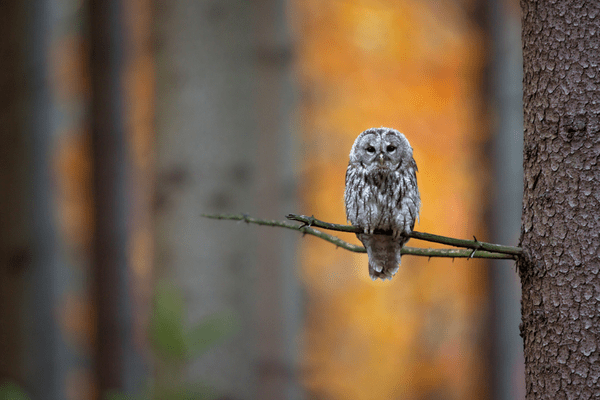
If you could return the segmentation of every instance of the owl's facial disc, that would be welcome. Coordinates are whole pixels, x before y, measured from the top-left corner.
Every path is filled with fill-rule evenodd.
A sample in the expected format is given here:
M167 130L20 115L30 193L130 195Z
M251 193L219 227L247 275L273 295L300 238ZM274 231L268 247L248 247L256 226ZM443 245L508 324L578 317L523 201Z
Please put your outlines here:
M387 161L388 168L393 169L397 169L401 166L405 147L399 138L395 135L385 135L382 139L382 153L384 154Z
M373 129L363 132L356 141L351 154L351 162L359 163L369 171L375 173L379 173L387 171L395 171L402 167L403 161L410 150L403 135L395 131L382 128L377 129Z
M380 144L380 139L379 135L373 134L368 134L363 137L361 142L359 145L360 149L357 155L363 165L373 165L376 161L379 152Z

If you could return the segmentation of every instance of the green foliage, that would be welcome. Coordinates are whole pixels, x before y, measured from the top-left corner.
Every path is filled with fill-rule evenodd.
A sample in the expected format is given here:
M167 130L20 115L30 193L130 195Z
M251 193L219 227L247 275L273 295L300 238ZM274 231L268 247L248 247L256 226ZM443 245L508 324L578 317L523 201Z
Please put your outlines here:
M214 399L218 396L213 389L207 386L197 385L194 387L182 387L178 388L174 387L157 388L154 394L154 400L189 400L193 399L204 400Z
M224 311L205 318L201 323L190 329L186 337L188 352L189 356L193 358L203 355L206 351L222 342L226 338L232 335L239 330L239 324L236 314L230 311Z
M177 289L164 282L157 284L154 301L154 309L150 321L149 331L151 341L153 348L160 356L174 360L186 360L187 350L183 320L184 314L184 303L182 297Z
M200 383L192 385L187 384L182 381L183 371L187 362L202 355L228 337L239 331L239 319L235 313L228 311L217 313L207 317L198 324L189 329L184 322L185 316L185 305L180 290L175 286L165 281L161 281L156 286L152 313L148 327L151 347L157 357L160 373L149 386L145 394L133 397L117 392L104 393L103 400L144 400L148 399L161 400L207 400L216 398L218 394L208 385Z
M5 382L0 385L0 400L29 400L29 398L26 394L18 385L13 382Z
M150 391L152 395L147 397L157 400L211 399L218 396L209 385L201 384L191 386L181 382L182 371L188 361L201 356L206 352L239 330L239 320L236 314L230 311L220 312L207 317L198 324L189 328L185 325L185 306L183 298L179 289L173 285L163 281L158 283L155 290L153 313L150 319L149 332L152 349L159 358L161 375L157 376ZM113 398L109 400L125 400L125 398Z
M119 392L115 391L111 391L107 393L104 393L103 397L103 400L138 400L138 398L125 395Z
M172 361L185 361L200 356L212 347L218 344L226 338L239 330L238 319L235 313L225 311L206 317L201 323L187 330L184 323L184 302L179 290L173 286L161 281L156 288L154 311L150 323L150 336L154 350L163 357Z

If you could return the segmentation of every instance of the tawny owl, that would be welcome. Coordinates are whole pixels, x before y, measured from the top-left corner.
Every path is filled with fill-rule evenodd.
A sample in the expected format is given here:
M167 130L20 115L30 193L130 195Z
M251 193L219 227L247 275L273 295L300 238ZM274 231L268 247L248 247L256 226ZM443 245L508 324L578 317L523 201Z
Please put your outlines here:
M369 262L369 274L372 279L390 279L398 271L401 260L401 249L408 239L405 235L411 232L418 217L420 205L420 198L416 177L417 167L410 144L403 134L391 128L372 128L361 133L355 141L350 153L350 159L345 178L345 201L347 220L353 225L360 227L365 232L357 235L367 250ZM394 236L372 234L377 229L392 231Z

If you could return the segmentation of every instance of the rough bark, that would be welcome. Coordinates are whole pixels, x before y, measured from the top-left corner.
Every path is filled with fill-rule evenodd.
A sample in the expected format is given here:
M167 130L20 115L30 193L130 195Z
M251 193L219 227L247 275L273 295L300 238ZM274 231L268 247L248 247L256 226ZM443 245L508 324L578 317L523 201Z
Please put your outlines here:
M523 12L524 110L524 188L521 244L526 254L518 264L522 285L522 318L521 333L524 342L527 399L587 399L600 396L600 362L600 281L598 274L600 267L600 174L598 160L600 153L600 100L598 94L600 52L600 11L598 2L574 1L543 2L523 0L521 4Z

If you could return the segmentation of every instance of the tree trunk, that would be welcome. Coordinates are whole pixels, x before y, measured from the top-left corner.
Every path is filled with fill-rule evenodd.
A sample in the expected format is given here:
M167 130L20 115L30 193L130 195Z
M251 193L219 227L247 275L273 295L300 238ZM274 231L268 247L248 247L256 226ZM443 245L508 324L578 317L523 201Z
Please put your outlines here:
M598 363L600 332L600 283L598 276L600 265L600 190L598 157L600 153L600 100L598 96L600 28L600 11L598 2L574 1L541 2L522 0L523 13L524 111L524 188L521 244L525 253L518 265L522 286L522 318L521 333L524 343L527 399L587 399L600 395L600 363Z
M274 229L265 228L250 236L246 225L233 226L199 217L200 212L215 213L242 211L274 219L294 209L293 174L295 161L291 154L293 133L287 119L293 105L291 93L291 40L286 32L286 2L281 0L177 1L155 1L157 54L157 186L156 217L157 277L178 283L186 299L186 324L195 325L214 313L233 309L239 317L240 332L199 358L187 360L181 384L196 385L200 380L228 399L288 399L302 396L296 373L296 335L300 328L302 303L294 265L295 243L299 238L292 232L283 234ZM166 375L165 367L159 366L158 375Z

